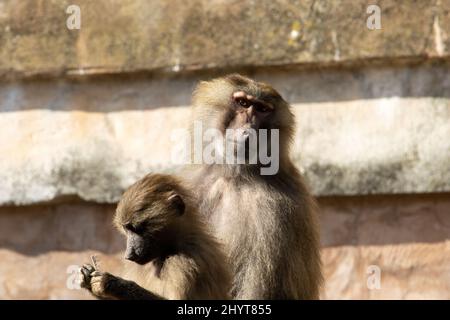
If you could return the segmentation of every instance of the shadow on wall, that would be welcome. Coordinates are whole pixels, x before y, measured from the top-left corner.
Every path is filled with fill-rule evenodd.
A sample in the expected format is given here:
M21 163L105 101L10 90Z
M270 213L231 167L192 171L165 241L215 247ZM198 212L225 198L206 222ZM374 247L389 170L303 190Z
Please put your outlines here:
M325 247L372 245L388 245L408 243L432 243L443 242L450 239L450 199L449 194L400 195L387 195L340 197L323 197L319 199L321 210L321 232L322 242Z
M319 198L322 241L324 247L371 245L388 245L406 243L436 243L450 239L450 197L445 194L432 194L428 195L404 195L345 197L327 197ZM118 253L124 249L126 239L112 226L112 221L115 205L106 205L91 203L66 203L62 204L19 207L0 207L0 247L33 256L52 251L66 251L73 252L91 250L99 251L108 254Z
M125 248L125 240L112 224L115 205L88 203L64 203L60 204L41 205L18 207L0 207L0 248L4 248L19 252L23 254L33 256L52 251L67 251L71 252L89 250L99 251L109 254L120 252Z
M190 105L192 91L198 81L209 79L233 72L240 72L258 80L270 83L291 103L333 102L390 97L423 97L450 98L450 63L437 60L428 63L417 65L371 66L312 68L288 67L215 70L167 74L132 73L128 74L91 76L87 78L59 79L31 79L0 83L0 112L36 109L44 109L64 111L79 110L90 112L113 112L127 110L142 110L173 106L186 106Z

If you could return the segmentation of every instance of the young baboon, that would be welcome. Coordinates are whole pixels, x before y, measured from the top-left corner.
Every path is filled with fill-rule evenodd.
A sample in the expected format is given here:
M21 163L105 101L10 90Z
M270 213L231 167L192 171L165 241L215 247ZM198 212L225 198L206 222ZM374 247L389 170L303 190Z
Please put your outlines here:
M182 185L181 181L172 176L157 174L150 174L131 186L124 194L117 207L114 221L117 228L127 236L125 259L132 261L125 266L125 280L109 273L97 271L92 265L86 264L81 268L82 286L91 291L96 297L106 299L215 299L228 299L231 282L225 258L218 243L207 231L206 227L198 216L196 204L190 192Z
M198 191L201 213L205 215L213 228L218 239L224 243L231 264L234 277L232 296L238 299L315 299L319 297L319 289L322 281L318 231L315 202L290 158L289 151L294 131L294 118L289 105L276 90L267 84L255 81L236 74L206 82L200 82L193 95L193 116L194 124L200 122L204 130L213 128L225 135L227 129L242 129L231 136L236 146L246 141L245 130L279 129L279 171L271 175L262 175L260 170L263 166L260 161L254 164L204 164L186 169ZM277 150L269 138L267 150Z

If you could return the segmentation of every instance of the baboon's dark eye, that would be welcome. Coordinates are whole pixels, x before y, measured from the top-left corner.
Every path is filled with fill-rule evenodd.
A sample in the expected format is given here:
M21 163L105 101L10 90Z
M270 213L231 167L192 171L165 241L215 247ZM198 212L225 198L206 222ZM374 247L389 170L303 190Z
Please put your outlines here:
M248 108L250 104L248 100L243 98L237 98L236 101L239 105L246 108L247 106Z
M138 225L134 225L131 223L126 223L124 226L125 229L137 234L138 234L142 233L145 229L145 227L146 227L144 223L142 223Z
M269 112L273 110L272 109L266 105L262 103L255 103L254 106L256 110L257 111L263 113Z
M137 234L141 234L145 231L146 225L143 223L140 224L135 226L134 228L134 232Z

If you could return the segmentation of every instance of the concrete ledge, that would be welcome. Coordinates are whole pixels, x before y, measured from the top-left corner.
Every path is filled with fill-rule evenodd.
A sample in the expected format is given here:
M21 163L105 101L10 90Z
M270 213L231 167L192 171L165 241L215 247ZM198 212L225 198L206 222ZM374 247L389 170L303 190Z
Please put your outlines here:
M116 201L125 187L149 171L172 171L178 169L171 161L171 131L185 126L189 117L189 102L192 89L197 81L198 77L125 79L112 77L96 81L31 81L7 83L0 86L0 182L0 204L29 204L55 200L60 197L74 195L89 201L112 203ZM421 66L401 69L383 68L372 69L306 72L262 72L251 75L258 79L269 81L292 103L298 124L293 155L296 164L302 168L316 195L340 195L450 192L450 100L448 96L450 81L448 68L444 66Z
M184 70L250 66L273 65L349 63L365 60L382 59L390 61L407 58L449 57L450 39L448 33L450 21L450 3L446 1L425 0L412 3L392 0L370 2L381 6L382 30L369 30L366 25L368 4L367 0L347 1L327 1L323 0L285 1L240 1L232 5L226 0L210 1L204 0L178 1L165 1L127 0L118 2L81 0L75 1L81 7L81 30L68 30L66 26L66 9L72 1L7 0L0 3L0 76L21 76L55 74L86 74L162 70L172 72Z

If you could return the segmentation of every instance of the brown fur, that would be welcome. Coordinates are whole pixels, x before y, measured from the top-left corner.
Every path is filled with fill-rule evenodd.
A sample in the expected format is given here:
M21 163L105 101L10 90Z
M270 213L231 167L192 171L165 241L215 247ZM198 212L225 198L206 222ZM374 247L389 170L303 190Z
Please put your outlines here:
M317 299L322 280L316 207L315 202L306 187L300 174L293 164L289 156L289 150L294 131L294 117L287 102L270 86L239 75L231 75L226 77L200 83L193 94L193 120L201 121L204 129L215 128L224 131L235 116L234 106L231 102L231 95L237 91L243 91L274 106L274 111L261 128L280 130L280 168L277 174L270 176L259 175L259 165L227 165L215 164L190 167L187 173L192 179L201 200L200 211L208 220L216 235L225 245L234 276L232 292L233 297L239 299Z
M126 191L118 205L114 220L115 224L120 231L127 235L130 230L125 230L125 225L141 226L139 233L149 236L152 242L152 249L157 251L155 259L142 265L132 262L127 262L125 266L124 280L109 274L98 282L104 282L95 294L100 297L123 299L228 299L231 282L225 256L222 254L220 246L210 234L198 215L197 206L190 193L183 185L181 181L172 176L157 174L150 174L137 182ZM168 199L175 194L180 196L186 206L181 216L177 210Z

